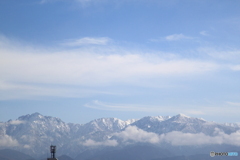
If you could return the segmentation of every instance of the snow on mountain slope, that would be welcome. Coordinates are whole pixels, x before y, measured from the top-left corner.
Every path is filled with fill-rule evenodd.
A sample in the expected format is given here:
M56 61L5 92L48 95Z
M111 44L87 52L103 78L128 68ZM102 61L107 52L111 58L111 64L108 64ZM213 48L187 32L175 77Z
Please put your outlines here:
M19 145L17 149L25 153L29 153L33 155L40 155L44 154L48 152L48 146L51 144L56 144L58 147L58 152L63 152L66 150L76 150L77 147L79 151L80 150L84 149L83 144L86 140L91 139L97 141L102 141L108 139L112 133L118 132L130 124L129 121L126 122L116 118L103 118L97 119L85 124L75 124L71 123L67 124L60 119L55 117L45 116L38 113L34 113L19 117L17 120L10 120L7 122L0 124L0 136L10 136L11 139L16 140Z
M160 128L158 127L159 123L160 123L172 117L168 116L146 116L148 117L143 117L143 118L131 124L132 125L138 126L137 127L142 129L146 131L149 131Z
M115 118L104 118L96 119L85 124L80 124L66 123L57 117L44 116L38 113L34 113L19 117L17 120L10 120L7 122L0 123L0 139L5 140L1 142L0 148L11 147L15 149L31 155L40 156L49 153L49 145L54 144L58 146L58 153L70 155L75 155L92 146L85 146L86 142L91 142L91 144L96 144L95 147L112 143L116 144L118 141L114 141L114 135L123 131L129 126L135 126L142 130L142 134L149 132L159 135L175 131L179 131L183 133L203 133L206 135L214 135L215 129L217 128L228 134L235 132L240 129L239 125L231 124L220 124L213 122L209 122L202 119L189 117L182 114L177 115L172 117L168 116L150 116L137 120L134 119L125 121Z
M235 126L228 124L228 125L211 122L206 121L200 118L194 118L186 116L182 114L178 114L178 115L172 117L166 116L168 117L160 117L160 119L155 117L145 117L136 122L130 125L134 125L143 130L148 131L146 132L151 132L159 134L168 133L174 131L180 131L184 133L203 133L207 135L213 135L215 131L216 127L217 128L223 131L228 134L235 132L240 129L239 126Z
M48 146L52 143L58 144L59 147L61 147L70 140L71 133L70 131L70 127L65 123L58 118L51 117L47 116L44 116L38 113L34 113L34 114L22 116L17 119L18 120L13 121L11 120L5 123L5 130L6 130L5 134L11 136L12 138L17 140L19 144L18 148L22 151L26 153L26 152L30 152L32 154L38 155L44 154L47 150L48 152Z

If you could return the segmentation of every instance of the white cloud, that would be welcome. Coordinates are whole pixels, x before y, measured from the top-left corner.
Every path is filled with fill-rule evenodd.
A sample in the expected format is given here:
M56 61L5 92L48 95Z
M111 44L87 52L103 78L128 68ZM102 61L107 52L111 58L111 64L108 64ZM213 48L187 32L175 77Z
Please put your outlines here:
M200 34L204 36L208 36L210 35L206 32L208 31L201 31Z
M191 133L183 133L178 131L174 131L169 133L168 133L163 136L165 141L175 146L193 145L198 145L215 144L221 144L221 137L211 137L206 135L202 133L193 134Z
M119 133L113 134L116 136L122 139L124 140L122 141L126 141L130 140L136 142L143 142L154 143L158 143L160 142L160 138L159 135L155 134L156 133L147 132L138 128L135 126L130 126L128 127L123 131Z
M176 41L186 39L192 39L192 37L185 36L184 34L174 34L172 35L167 36L166 35L165 40L170 41Z
M66 87L69 85L91 87L107 85L110 86L116 84L130 84L147 85L146 83L153 85L152 80L156 79L160 80L166 78L176 79L180 77L190 78L204 75L220 69L220 65L218 63L206 60L184 58L166 53L159 54L154 52L150 52L135 50L118 46L107 45L87 46L75 49L65 48L54 49L50 48L42 48L24 45L18 42L12 41L6 38L0 36L0 79L1 99L13 99L17 97L27 97L30 95L41 95L52 96L50 95L63 96L63 92L68 93L64 95L84 95L84 92L81 92L77 89ZM107 43L107 40L103 39L92 43L104 44ZM61 88L60 85L66 86ZM53 83L57 87L52 86ZM48 84L45 86L42 84Z
M179 146L183 146L200 145L221 144L226 144L240 146L240 131L235 132L230 134L226 134L218 129L217 127L215 130L215 135L213 136L209 136L202 133L192 134L194 133L185 133L177 131L175 131L164 134L159 135L155 133L143 131L135 126L129 126L123 131L119 133L117 133L114 135L122 139L126 142L127 141L139 142L156 143L166 142L172 144L170 145Z
M183 112L186 114L197 115L201 115L206 114L202 111L196 110L196 109L194 110L185 106L184 109L180 107L179 108L167 106L162 106L156 105L158 106L148 105L130 104L120 104L108 103L102 102L98 100L94 100L93 102L85 104L84 106L90 108L92 108L100 110L120 111L137 112L135 111L142 112L164 112L173 113L173 109L176 114Z
M222 48L199 48L198 51L199 52L202 54L204 53L204 54L208 55L213 58L218 59L224 60L232 62L240 62L240 51L239 49L231 48L226 48L228 49ZM238 69L238 65L231 65L229 66L237 69Z
M82 144L85 146L117 146L118 144L119 143L115 140L108 140L101 142L97 142L93 140L89 139L87 140Z
M235 106L240 106L240 103L238 102L225 102L228 104Z
M155 133L145 131L136 127L137 126L128 126L125 130L118 133L113 134L127 144L130 142L131 143L139 143L137 142L145 143L160 144L164 142L169 143L174 146L184 146L201 145L205 145L220 144L218 145L226 144L231 145L240 146L240 131L235 132L230 134L227 134L223 132L217 128L215 130L214 136L209 136L202 133L195 133L197 134L189 133L184 133L179 131L175 131L164 134L159 135ZM90 139L83 143L83 145L88 146L102 146L100 145L109 146L117 146L118 144L116 140L108 140L101 142L97 142Z
M121 3L115 0L110 0L112 1L106 0L42 0L38 3L43 4L51 3L60 2L69 2L71 3L76 2L78 7L89 7L89 6L102 4L108 2L113 2L117 4ZM81 5L78 5L79 4Z
M173 145L178 145L176 146L185 145L199 145L218 144L226 144L240 146L240 131L235 132L230 134L226 134L218 129L216 127L215 132L215 136L209 136L202 133L195 134L189 133L184 133L176 131L168 133L164 136L165 141L170 143Z
M111 39L107 37L94 38L92 37L85 37L83 38L74 40L70 40L62 44L64 45L73 47L74 46L90 45L105 45L111 41Z
M142 77L148 78L162 76L174 76L196 74L212 71L217 69L218 65L213 63L196 60L181 59L173 60L165 60L160 57L155 57L155 55L143 55L134 53L125 55L118 54L104 55L95 53L91 54L87 53L79 53L68 51L69 52L59 53L36 54L26 53L24 54L0 52L0 72L2 81L16 81L27 82L44 83L67 84L88 84L97 83L97 84L113 82L124 82Z
M30 149L32 147L29 145L24 145L23 147L27 149Z
M13 125L17 125L25 123L25 121L16 120L12 120L8 122L9 124Z
M149 112L159 110L159 107L153 106L138 105L130 104L116 104L106 103L96 100L93 101L93 102L86 104L85 103L85 107L97 109L102 110L107 110L124 111L134 111L135 113L136 109L138 111L144 111Z
M240 65L231 65L230 68L235 71L240 71Z
M5 135L0 135L0 147L14 147L19 145L17 140L13 139L11 136Z
M41 4L43 4L51 2L61 1L63 0L41 0L40 3Z
M38 96L45 96L62 97L66 97L77 98L81 97L81 98L99 94L104 95L118 95L123 93L117 92L113 92L101 90L93 89L87 89L83 88L79 89L78 87L74 86L75 87L69 86L61 86L61 85L56 87L52 86L52 87L42 85L24 84L12 83L0 81L0 100L21 99L33 99L37 97Z
M85 104L84 107L86 107L100 110L113 111L137 112L155 113L176 114L182 113L186 115L194 116L199 115L197 116L212 117L216 115L216 113L222 117L226 116L227 115L231 115L236 116L240 114L240 110L235 107L236 106L240 105L240 104L231 102L224 102L217 104L199 105L201 104L178 104L176 108L176 105L150 105L146 104L146 105L141 104L113 103L105 102L97 100L93 101ZM128 93L123 94L127 96ZM228 110L225 110L227 106ZM226 105L226 104L230 104L231 105ZM132 94L131 92L129 95Z

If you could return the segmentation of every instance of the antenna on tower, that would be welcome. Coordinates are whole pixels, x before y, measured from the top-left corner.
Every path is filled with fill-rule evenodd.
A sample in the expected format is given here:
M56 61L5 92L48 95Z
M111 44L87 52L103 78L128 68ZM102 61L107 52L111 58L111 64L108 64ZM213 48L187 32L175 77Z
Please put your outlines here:
M47 160L57 160L55 157L56 150L56 146L51 145L50 148L51 158L47 158Z

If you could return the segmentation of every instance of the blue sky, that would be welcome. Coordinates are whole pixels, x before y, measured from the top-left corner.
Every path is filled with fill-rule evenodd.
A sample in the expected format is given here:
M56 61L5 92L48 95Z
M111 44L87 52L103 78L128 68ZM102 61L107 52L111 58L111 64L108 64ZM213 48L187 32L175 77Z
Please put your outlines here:
M85 123L93 119L104 117L114 117L126 120L132 118L140 118L144 116L168 115L172 116L181 113L195 117L203 118L210 121L225 122L239 122L240 106L240 49L239 45L240 39L240 2L236 0L231 1L219 0L121 0L24 0L20 1L9 0L0 2L0 117L0 121L6 121L10 119L15 119L19 116L36 112L46 115L56 116L67 122Z

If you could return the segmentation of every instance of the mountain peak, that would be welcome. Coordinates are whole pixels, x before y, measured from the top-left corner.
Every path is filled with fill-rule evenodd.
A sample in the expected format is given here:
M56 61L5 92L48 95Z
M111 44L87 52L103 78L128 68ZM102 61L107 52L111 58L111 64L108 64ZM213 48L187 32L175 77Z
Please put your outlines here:
M166 120L172 117L168 116L145 116L147 117L143 117L143 118L139 120L144 121L158 122L161 122Z
M93 130L102 130L100 131L107 130L120 130L126 127L127 126L127 122L121 120L117 118L101 118L88 122L90 123L85 124L85 126L89 126L90 125Z
M38 112L36 112L30 115L31 116L38 117L42 117L44 115L42 115Z
M18 118L18 120L35 120L44 118L44 116L37 112L34 113L25 115Z
M192 118L180 113L181 114L178 114L169 119L171 121L183 123L181 122L187 122L191 119L194 119Z
M152 117L152 119L157 119L159 121L164 121L172 117L170 116L155 116L157 117Z
M185 115L181 113L180 113L174 117L181 117L190 118L190 117Z

